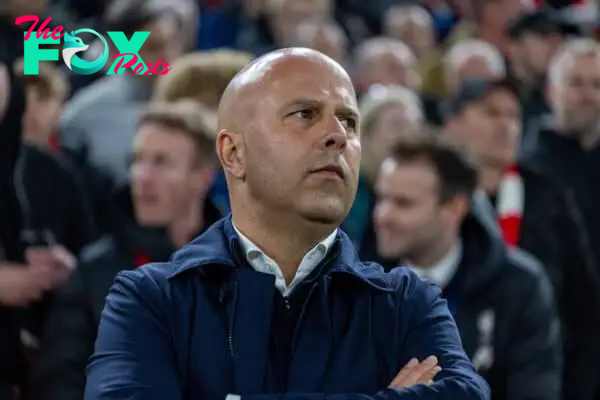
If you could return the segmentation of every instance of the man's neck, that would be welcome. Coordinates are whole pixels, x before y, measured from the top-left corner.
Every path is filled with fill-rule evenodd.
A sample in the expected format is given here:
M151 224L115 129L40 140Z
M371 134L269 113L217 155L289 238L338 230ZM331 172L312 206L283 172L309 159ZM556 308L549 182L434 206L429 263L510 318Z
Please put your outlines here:
M266 211L252 212L253 207L244 208L243 212L236 212L236 208L232 203L232 218L235 225L245 236L276 262L283 274L287 283L292 281L303 258L311 249L335 230L335 226L323 225L309 222L300 218L290 218L289 215L283 216L273 210Z
M504 167L501 168L497 166L490 166L482 165L480 168L480 185L485 191L488 195L496 195L497 191L504 174Z
M436 245L433 245L426 250L424 254L409 258L408 260L411 264L420 268L427 269L431 268L439 264L442 259L447 256L458 241L458 233L456 233L436 242Z
M203 204L200 200L189 206L189 211L186 215L179 218L168 227L168 235L172 243L176 248L180 248L186 245L201 229L204 225Z

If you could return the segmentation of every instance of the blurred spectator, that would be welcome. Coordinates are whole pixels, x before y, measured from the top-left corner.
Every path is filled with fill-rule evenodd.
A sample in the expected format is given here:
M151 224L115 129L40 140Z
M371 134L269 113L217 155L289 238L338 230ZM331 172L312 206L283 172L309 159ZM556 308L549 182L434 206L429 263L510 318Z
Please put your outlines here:
M186 54L172 65L173 69L170 73L159 78L153 95L153 99L161 101L171 102L182 99L192 99L198 101L211 110L216 111L221 97L225 89L234 75L251 62L253 56L244 52L229 50L216 50L207 52L194 52Z
M141 111L151 97L157 75L134 75L132 70L128 69L121 75L112 75L104 76L80 91L68 102L61 119L59 132L62 149L83 169L94 202L94 211L102 225L102 230L110 229L111 218L110 199L105 198L113 187L127 183L132 140L135 133L135 128ZM109 11L106 26L115 31L124 31L126 36L131 36L134 31L150 31L151 34L138 53L145 62L155 63L159 61L173 63L182 49L181 43L182 37L176 25L178 20L172 8L166 7L161 3L152 4L142 0L118 0Z
M24 75L24 60L19 60L15 67L15 72L24 81L27 107L24 115L23 128L23 139L27 142L47 149L56 150L58 146L56 131L65 101L68 97L69 89L68 81L62 72L51 63L40 63L38 75Z
M173 71L159 79L153 98L160 101L171 102L182 99L193 99L205 105L213 114L206 117L214 120L214 129L216 133L216 113L219 102L223 93L233 76L243 69L253 59L249 53L227 50L215 50L217 51L191 53L184 56L173 65ZM213 202L224 214L229 212L229 198L224 174L219 170L216 175L211 190L210 197Z
M399 40L407 44L420 62L426 62L428 58L437 52L434 22L432 17L425 8L419 5L415 4L416 5L396 6L391 7L384 16L383 27L383 32L384 36Z
M555 181L560 181L568 186L570 196L575 199L582 211L583 216L580 220L580 225L585 227L589 233L593 255L597 264L600 259L600 216L598 208L600 201L600 128L600 45L596 41L589 39L576 39L567 43L552 60L549 72L548 91L553 117L545 120L538 131L533 132L530 142L525 144L523 159L550 174ZM600 396L600 385L596 366L584 367L590 374L579 374L572 371L574 381L581 384L565 388L572 398L595 399ZM600 358L600 350L596 340L597 334L588 331L578 344L590 359L590 366ZM598 315L598 311L591 311L589 305L580 317L589 318Z
M79 250L88 236L85 212L79 213L86 203L69 171L50 155L28 145L19 145L23 115L25 111L25 97L16 75L11 69L12 83L8 86L3 82L0 98L5 99L6 93L10 93L9 107L0 126L2 158L0 189L1 236L0 249L0 312L2 320L0 333L1 361L8 364L0 366L0 398L12 399L14 388L23 384L27 373L27 363L24 357L26 346L35 345L44 320L45 312L48 302L38 302L38 300L50 300L45 295L60 286L69 275L74 261L72 254Z
M0 319L0 400L13 400L15 386L20 386L24 381L26 370L26 362L19 336L21 324L21 310L17 309L40 297L43 293L43 282L44 276L24 266L24 249L19 239L21 226L20 209L14 189L13 180L14 168L19 149L21 129L21 117L25 107L25 98L22 89L17 83L10 64L0 58L0 260Z
M452 96L460 86L463 81L467 79L480 77L491 78L504 78L507 74L505 62L503 56L494 46L487 42L477 39L470 39L461 42L450 48L446 54L444 61L444 84L448 95Z
M560 396L560 343L558 316L554 304L551 285L538 262L526 253L508 248L497 234L493 218L485 199L472 200L478 182L476 164L468 158L460 148L437 135L422 134L406 137L400 141L383 164L376 184L377 200L374 216L379 254L389 259L401 260L425 278L439 285L460 330L463 345L474 366L490 385L493 399L520 400L558 400Z
M355 58L353 68L355 83L359 94L366 92L373 84L388 85L398 85L405 86L416 91L420 89L421 81L418 70L417 59L410 47L403 42L389 38L379 37L367 40L361 43L354 51Z
M156 102L142 115L135 139L131 169L131 188L130 193L136 224L125 223L114 236L105 238L89 248L59 298L48 325L42 354L34 377L35 397L46 400L81 400L83 396L86 363L93 350L97 327L108 291L117 272L134 268L149 262L167 261L172 253L219 219L221 215L206 198L216 163L214 151L214 132L205 119L203 108L194 102L183 101L171 104Z
M297 46L310 48L321 52L327 55L343 65L347 65L347 58L348 40L345 33L340 26L336 22L329 20L312 20L299 25L297 35L296 33L297 40L295 44Z
M362 119L363 144L361 170L369 180L373 182L381 163L395 143L402 136L415 133L420 131L425 121L422 105L418 96L414 91L402 86L375 86L361 99L360 108Z
M503 54L507 54L508 50L508 39L506 35L506 30L509 22L513 20L520 14L526 11L536 8L536 0L457 0L460 10L461 20L454 28L447 40L451 45L458 43L465 39L479 39L487 42L496 48Z
M420 131L424 123L424 118L422 105L416 93L407 88L399 86L375 86L363 96L360 105L360 109L362 117L362 136L363 140L361 168L358 191L351 210L343 224L344 229L356 244L364 249L373 247L372 228L370 220L374 201L372 188L380 163L388 154L391 148L398 139L404 135Z
M521 247L536 256L542 263L550 277L554 287L563 320L565 336L565 371L598 369L598 360L589 356L589 351L598 348L597 344L586 343L591 332L600 332L600 281L589 241L588 232L581 222L580 211L565 187L551 175L535 164L516 159L521 132L521 112L517 96L517 89L505 80L472 79L464 83L451 103L446 133L456 139L476 156L480 170L480 184L491 200L502 235L508 245ZM573 381L566 379L564 387L581 388L592 383L577 379ZM591 310L591 315L581 313L582 309Z
M510 38L509 53L510 71L519 82L523 109L523 133L527 134L532 124L539 118L550 112L545 93L545 79L551 59L566 39L565 30L557 16L545 11L531 11L518 16L509 28L508 33Z
M240 33L238 47L244 51L248 51L258 56L274 49L293 45L296 41L298 28L302 23L313 20L330 19L333 15L333 7L332 0L264 0L265 4L263 17L258 19L250 26Z

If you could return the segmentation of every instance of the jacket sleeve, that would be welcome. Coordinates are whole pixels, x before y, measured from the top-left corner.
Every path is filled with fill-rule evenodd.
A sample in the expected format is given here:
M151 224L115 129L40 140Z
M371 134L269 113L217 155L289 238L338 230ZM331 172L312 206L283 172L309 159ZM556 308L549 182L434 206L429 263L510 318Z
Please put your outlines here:
M25 96L21 85L11 68L11 65L5 64L9 74L8 98L4 115L0 117L0 186L5 186L11 181L20 146L21 134L22 116L25 110ZM0 63L4 63L1 59Z
M507 398L517 400L560 400L561 380L561 363L560 322L555 307L551 284L545 275L536 275L529 286L518 296L524 297L516 318L508 358ZM541 272L543 267L538 267Z
M47 400L81 400L85 383L85 368L93 349L97 328L93 318L91 306L86 299L86 286L82 275L83 265L75 270L67 283L56 298L54 307L49 317L45 332L42 351L34 369L32 386L36 398L43 398Z
M565 348L564 395L568 398L591 399L600 388L600 384L597 378L597 361L600 356L600 343L597 339L600 335L600 279L590 242L581 213L571 192L567 191L563 202L561 223L558 231L565 250L561 264L563 275L563 292L561 299L565 330ZM591 310L583 313L582 310Z
M405 294L404 302L415 304L409 319L399 316L412 327L406 337L401 338L403 348L408 349L416 357L421 360L430 355L437 356L442 370L431 385L417 385L409 388L397 389L385 389L373 395L357 394L345 394L333 395L311 394L261 395L241 396L241 400L426 400L436 400L442 398L446 400L489 400L491 395L488 385L476 372L463 350L458 329L445 302L441 297L441 290L434 285L417 278L413 275L412 289ZM398 313L407 313L406 307L399 307Z
M108 294L98 330L94 353L88 366L84 400L181 400L182 396L171 338L168 316L161 290L153 280L142 269L120 272Z

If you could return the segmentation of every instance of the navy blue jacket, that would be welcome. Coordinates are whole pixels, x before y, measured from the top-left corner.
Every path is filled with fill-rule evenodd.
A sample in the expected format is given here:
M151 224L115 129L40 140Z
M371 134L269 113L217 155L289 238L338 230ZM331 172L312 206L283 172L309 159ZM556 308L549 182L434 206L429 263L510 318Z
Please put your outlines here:
M442 399L449 400L489 399L489 387L473 368L462 348L457 327L438 289L404 268L386 274L377 264L360 262L350 239L341 231L332 249L337 255L326 270L311 283L311 297L298 323L286 394L266 393L264 386L275 292L273 276L253 271L245 262L229 216L217 223L205 233L174 254L170 263L151 264L135 270L120 272L109 293L101 319L95 350L88 367L85 400L224 400L227 394L238 394L245 400L297 400ZM413 357L423 359L430 355L438 356L442 369L433 384L393 390L386 388L400 369Z

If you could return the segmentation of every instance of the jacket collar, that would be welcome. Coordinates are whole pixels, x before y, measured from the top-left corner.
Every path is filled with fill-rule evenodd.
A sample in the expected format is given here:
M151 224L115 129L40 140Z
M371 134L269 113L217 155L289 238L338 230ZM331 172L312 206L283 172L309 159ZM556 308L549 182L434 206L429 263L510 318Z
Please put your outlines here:
M174 279L181 276L187 271L199 270L208 266L234 270L238 265L235 260L240 247L238 236L233 226L230 214L219 221L185 247L174 253L171 259L174 269L168 279ZM334 246L339 246L339 252L330 271L332 273L348 274L371 287L386 292L392 292L396 290L393 285L391 277L383 273L383 269L379 265L371 263L363 263L359 260L357 252L351 239L339 228Z

